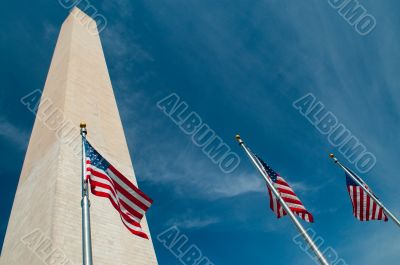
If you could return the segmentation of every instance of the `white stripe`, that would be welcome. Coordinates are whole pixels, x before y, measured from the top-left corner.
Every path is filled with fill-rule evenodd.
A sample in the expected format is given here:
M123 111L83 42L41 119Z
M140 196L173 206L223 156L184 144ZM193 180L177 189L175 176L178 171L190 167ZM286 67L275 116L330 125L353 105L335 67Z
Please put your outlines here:
M109 176L123 188L138 200L144 204L145 205L149 207L151 206L151 203L127 185L117 176L109 169L107 169L107 172Z
M379 216L380 206L376 205L377 206L376 209L375 215L375 219L378 220Z
M140 227L136 226L135 226L126 221L121 215L121 219L123 223L131 229L138 232L143 232L142 228L139 226Z
M349 192L351 199L351 201L354 209L355 202L353 196L353 186L350 185L349 188ZM353 210L354 212L355 214L355 210Z
M296 196L289 194L285 193L281 193L281 197L283 198L287 198L296 200L300 201L300 199Z
M288 202L286 203L291 209L294 208L304 210L306 210L304 206L299 204L289 203Z
M133 202L124 196L124 195L114 188L113 184L110 183L110 182L100 178L96 178L96 181L101 182L112 187L113 191L116 192L118 200L122 200L123 201L127 204L137 212L143 215L145 214L145 211L138 206ZM93 178L95 177L94 175Z
M363 216L364 220L368 220L368 217L366 216L367 214L367 196L365 195L368 195L364 192L363 191L364 196L363 197Z
M274 194L271 192L272 196L273 208L274 213L279 217L278 204L276 203L278 203L276 198Z
M148 207L152 206L151 205L151 203L145 198L132 189L122 181L119 177L114 174L111 170L107 169L107 172L99 168L98 168L91 164L88 165L88 167L110 177L124 189L134 197ZM89 162L91 161L89 160L88 160Z
M370 208L369 213L368 220L372 220L373 216L373 208L374 202L368 195L369 204Z
M290 187L275 183L274 186L278 189L279 188L285 190L291 191L293 194L294 192Z
M114 194L108 189L101 187L97 187L96 186L95 191L106 193L110 195L115 204L117 204L120 208L121 211L128 216L134 220L135 222L140 223L141 221L142 220L138 218L130 213L118 202L117 198L115 198Z
M91 178L94 181L102 183L108 185L110 189L112 189L116 195L117 193L116 198L112 192L108 189L101 187L95 187L95 191L105 192L106 193L111 195L114 202L115 203L119 206L121 211L125 214L129 216L137 222L140 223L141 219L135 216L126 209L123 205L118 202L121 201L121 200L118 195L119 193L116 192L113 186L109 184L110 182L101 178L99 178L95 176L91 176Z
M305 214L305 219L308 223L309 221L310 223L309 214Z
M145 211L138 206L133 202L127 198L121 193L114 189L114 191L116 191L120 200L122 200L132 208L138 212L139 213L143 215L145 214ZM93 167L93 170L97 171L107 176L107 175L103 170L96 168L98 167ZM114 187L114 186L112 183L111 185ZM105 184L107 184L106 182ZM110 180L111 182L111 179Z
M281 204L280 211L280 217L284 216L284 210Z

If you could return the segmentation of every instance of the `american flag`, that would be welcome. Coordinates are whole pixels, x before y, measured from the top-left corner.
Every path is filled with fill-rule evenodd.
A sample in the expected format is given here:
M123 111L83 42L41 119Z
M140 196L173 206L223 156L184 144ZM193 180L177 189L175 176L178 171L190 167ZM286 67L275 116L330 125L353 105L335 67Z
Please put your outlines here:
M356 218L361 221L380 220L389 221L383 210L362 188L360 185L358 185L346 172L346 178L347 188L349 193L353 208L353 213ZM357 175L353 173L353 174L364 186L367 189L372 193L372 192L369 188Z
M92 194L96 195L96 196L108 198L115 209L119 212L122 222L131 233L140 237L148 239L147 234L142 229L140 223L145 213L151 205L153 201L144 193L140 190L131 182L108 162L85 140L86 166L86 175L89 180Z
M279 193L282 198L286 203L292 212L297 215L302 219L313 224L314 220L312 214L308 212L302 203L288 183L283 178L261 159L257 156L256 156L265 171L268 175L272 181L274 186ZM269 195L270 199L270 207L279 219L283 216L287 215L281 204L278 199L272 192L268 186Z

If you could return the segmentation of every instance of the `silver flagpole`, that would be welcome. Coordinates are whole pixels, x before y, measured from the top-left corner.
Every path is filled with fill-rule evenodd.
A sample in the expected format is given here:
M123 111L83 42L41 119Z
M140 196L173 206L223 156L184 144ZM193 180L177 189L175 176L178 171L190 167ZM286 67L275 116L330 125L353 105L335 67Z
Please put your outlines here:
M271 181L268 175L262 168L255 158L254 156L244 143L240 136L241 135L236 135L236 139L239 143L239 144L244 150L248 156L260 173L264 178L268 186L279 201L288 215L289 215L298 230L315 254L320 264L325 265L329 265L329 264L317 246L301 224L297 219L293 212L290 209L286 203L281 197L279 193L274 186Z
M90 217L90 205L88 187L88 183L86 175L87 171L86 170L86 163L85 144L86 134L87 136L86 124L83 122L81 122L80 127L80 131L82 138L82 198L81 202L82 212L82 243L83 261L83 265L93 265L92 260L92 249L91 238Z
M384 206L374 194L365 187L364 182L363 184L360 180L361 178L357 176L357 177L349 170L339 162L339 160L332 154L330 154L330 156L334 161L334 162L342 168L358 185L372 198L374 202L378 204L389 217L400 227L400 221Z

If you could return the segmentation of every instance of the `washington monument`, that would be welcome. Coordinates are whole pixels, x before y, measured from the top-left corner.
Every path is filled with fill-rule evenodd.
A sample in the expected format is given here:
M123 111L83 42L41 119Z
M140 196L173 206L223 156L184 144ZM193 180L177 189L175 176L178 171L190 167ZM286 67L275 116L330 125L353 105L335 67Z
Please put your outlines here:
M74 265L82 264L81 193L81 164L79 125L81 121L87 122L88 140L117 168L135 184L136 180L104 56L99 36L93 33L93 27L88 31L88 25L96 25L94 20L75 7L63 24L60 32L41 99L22 170L6 234L1 256L0 265ZM91 196L91 219L93 254L93 263L97 265L156 265L157 261L151 238L148 240L132 235L123 225L118 214L107 199ZM141 223L145 233L151 235L145 217ZM29 108L31 99L27 98L23 103Z

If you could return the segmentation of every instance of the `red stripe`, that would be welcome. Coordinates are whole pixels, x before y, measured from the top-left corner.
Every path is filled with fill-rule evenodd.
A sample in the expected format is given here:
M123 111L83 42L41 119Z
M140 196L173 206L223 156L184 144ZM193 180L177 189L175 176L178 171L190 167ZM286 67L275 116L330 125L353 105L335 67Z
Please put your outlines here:
M138 212L122 200L120 200L120 202L130 213L134 215L138 218L141 219L143 218L143 214L142 214Z
M370 220L373 218L370 218L370 205L371 201L370 196L367 195L366 202L367 203L366 208L366 220Z
M309 222L313 222L314 220L312 215L302 207L305 207L297 196L293 191L282 188L276 187L277 190L281 195L286 194L291 195L297 198L298 199L288 198L282 198L286 203L290 203L300 206L298 207L295 206L289 207L292 212L296 214L302 219L306 221L306 217L308 216ZM283 208L283 207L277 198L274 198L274 196L272 192L268 186L267 185L270 199L270 207L274 212L277 216L277 218L281 218L283 216L287 215L287 213ZM274 183L281 185L282 185L291 189L289 185L283 178L279 177L277 181ZM274 201L276 201L277 209L274 209ZM281 209L283 213L282 215L281 213Z
M303 210L292 210L292 212L296 213L300 218L306 221L306 216L310 217L309 218L309 222L312 223L314 222L314 218L313 218L312 214L307 211Z
M270 199L270 208L275 212L273 201L273 198L272 193L269 187L268 186L268 190Z
M377 204L375 203L373 203L373 208L372 215L373 213L372 219L377 219L375 217L377 209Z
M360 220L363 221L364 221L364 206L363 208L364 204L364 192L362 188L360 186L359 190L360 190L359 194L360 192Z
M144 204L136 198L130 193L121 186L115 181L112 179L114 185L119 192L120 192L127 198L139 207L145 211L146 211L150 208L148 206Z
M92 190L92 193L97 196L102 197L108 198L114 207L120 214L121 218L124 218L121 216L125 214L121 212L119 206L114 203L114 202L108 193L101 192ZM131 233L146 239L148 239L147 233L136 231L130 228L123 222L122 222L124 225ZM130 219L132 221L128 223L130 223L135 222L134 221ZM125 218L123 219L127 221ZM137 226L136 224L135 226ZM140 225L139 226L140 228Z
M149 207L143 204L143 203L136 199L136 198L123 188L109 176L99 171L93 170L93 175L107 180L112 182L113 186L116 190L122 194L133 203L146 212Z
M114 200L112 198L109 194L104 192L98 191L94 189L94 192L93 192L96 196L108 198L114 207L120 214L122 216L124 216L124 219L134 226L141 227L140 224L132 219L127 215L123 212L122 211L119 205L115 204ZM128 219L130 220L127 220Z
M280 217L285 216L284 212L281 216L281 212L282 206L277 199L277 204L278 212L277 210L278 216L278 218L282 218Z
M129 187L133 189L139 195L144 199L146 200L151 204L153 201L144 193L140 190L134 185L124 176L112 166L110 165L109 169L120 179ZM146 211L149 207L141 202L127 191L111 178L112 182L113 182L114 186L116 186L118 191L119 191L129 199L139 206L141 208ZM93 172L94 169L88 168L87 169L88 172ZM90 159L85 162L90 165Z
M285 194L289 194L297 197L297 196L294 192L284 189L278 187L277 190L281 193Z
M380 220L384 219L382 218L383 216L382 217L383 212L382 208L379 208L379 210L378 219Z
M110 164L109 169L117 176L127 185L135 191L145 199L149 202L151 203L154 201L150 198L143 192L139 189L133 184L124 176L116 169L111 165Z
M291 203L303 206L303 205L300 200L296 199L298 200L290 198L289 198L283 198L284 201L288 203Z
M123 205L130 213L134 215L138 218L141 219L143 216L144 215L138 212L127 204L121 200L118 201L123 204ZM95 170L93 170L92 174L97 177L102 178L106 180L110 181L110 178L106 175L102 173ZM94 182L92 179L91 182ZM111 178L111 180L114 183L112 180ZM106 188L108 187L103 187ZM97 181L96 183L98 183Z
M123 219L132 225L137 227L140 228L141 228L141 227L140 223L137 222L126 214L127 213L121 212L120 213L122 218L123 216Z
M114 190L114 189L111 188L110 185L105 184L100 182L95 181L91 179L90 181L91 187L101 187L111 191L113 193L114 197L117 197L117 195Z
M290 188L291 188L287 182L282 179L278 178L276 182L275 183L285 186L289 187Z
M145 211L150 207L141 202L107 175L97 171L89 167L86 167L86 177L90 180L91 192L96 196L108 198L111 203L115 209L119 212L122 222L127 229L133 234L146 239L149 239L146 233L140 231L136 231L130 228L125 222L126 222L133 226L137 227L141 229L140 223L139 223L134 220L127 214L122 211L121 206L123 206L129 214L136 217L140 220L144 215L133 209L122 200L118 199L116 192L117 191L124 195L125 197L137 206ZM151 204L152 204L153 200L151 199L134 185L124 176L117 170L113 166L109 166L110 170L129 187L133 190L140 196ZM110 185L95 181L89 177L92 175L106 180L110 183ZM111 194L105 192L97 191L95 187L100 187L109 191L113 194L117 202L115 202ZM86 160L86 165L91 165L90 158Z
M130 228L126 225L124 224L126 223L122 222L127 229L133 234L143 238L145 239L149 239L146 233L142 232L139 232L134 230Z
M119 213L120 215L124 215L124 214L121 210L119 206L119 205L116 204L112 198L110 194L92 189L92 193L97 196L100 197L108 198L111 203L114 207ZM133 223L133 220L132 221Z
M353 199L354 215L357 219L358 218L357 213L357 188L353 186Z
M350 197L351 201L353 210L353 215L355 215L355 212L354 203L351 198L351 195ZM347 188L349 195L351 194L350 187L351 186L347 186Z

